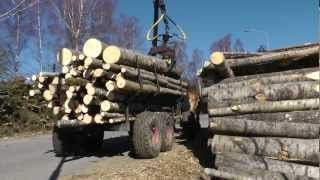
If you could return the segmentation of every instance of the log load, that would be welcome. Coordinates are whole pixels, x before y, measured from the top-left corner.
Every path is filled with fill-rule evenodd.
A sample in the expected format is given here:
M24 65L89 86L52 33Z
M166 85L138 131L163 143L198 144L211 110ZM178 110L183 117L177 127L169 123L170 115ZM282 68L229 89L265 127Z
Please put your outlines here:
M175 65L171 65L168 61L134 51L109 45L95 38L91 38L84 43L83 52L79 52L66 48L64 48L58 52L57 59L62 66L62 73L42 72L31 77L35 84L28 94L31 96L42 96L48 103L48 107L63 121L62 126L78 126L88 125L93 123L104 124L108 124L121 123L128 120L135 120L135 115L146 110L166 112L170 112L181 98L185 98L188 87L188 83L180 78L181 73Z
M288 138L276 138L254 137L225 136L223 135L215 135L211 143L211 151L216 154L221 153L229 153L227 152L242 153L252 155L263 156L275 159L290 161L301 162L313 164L319 164L319 139L312 139L308 140L304 139Z
M229 69L237 76L241 76L253 74L258 74L272 72L276 72L288 70L293 69L298 69L311 67L315 67L319 65L318 59L319 55L319 51L318 44L315 43L309 46L302 46L294 48L288 48L285 50L262 53L258 55L249 57L237 57L226 59L224 55L224 59L227 63L230 68ZM204 68L200 70L199 76L200 76L206 79L215 79L209 76L213 74L208 72L217 72L219 75L219 69L214 66L206 64ZM229 76L221 76L223 79ZM213 52L218 53L224 54L221 52Z
M305 176L313 178L318 179L320 178L319 169L318 167L308 165L304 165L295 163L288 162L276 160L271 159L259 156L254 156L238 153L223 153L221 154L217 154L215 160L215 165L218 167L226 167L241 168L246 167L247 170L258 169L274 171L277 171L282 173L286 175Z
M320 131L320 124L301 123L281 122L269 122L252 120L244 119L237 119L222 117L216 117L210 119L209 127L212 132L216 134L222 134L244 136L249 136L272 137L283 137L298 138L315 139L319 137Z

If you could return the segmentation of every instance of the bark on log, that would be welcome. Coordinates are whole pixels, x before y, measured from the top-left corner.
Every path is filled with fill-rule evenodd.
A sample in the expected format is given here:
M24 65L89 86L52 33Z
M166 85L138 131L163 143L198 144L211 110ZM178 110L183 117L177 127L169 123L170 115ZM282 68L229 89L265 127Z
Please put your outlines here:
M294 100L279 101L269 102L264 102L245 104L238 105L230 107L222 108L210 109L208 110L209 116L225 116L242 114L251 113L264 113L271 112L269 113L278 112L295 111L314 110L319 109L319 99L313 98L315 99Z
M84 67L88 69L91 68L102 68L103 66L103 61L101 60L96 59L91 57L87 57L84 61Z
M104 77L108 79L113 80L116 78L116 74L113 74L115 73L108 71L103 70L105 69L96 69L95 71L94 69L93 76L93 77L97 78Z
M226 116L230 118L243 119L248 119L261 121L274 122L286 122L299 123L303 123L320 124L320 111L318 110L314 110L312 111L296 111L288 112L268 113L264 113L250 114L246 114L235 116Z
M176 90L181 90L185 91L187 90L180 85L174 84L169 82L163 78L163 75L152 75L146 74L142 72L138 73L140 72L137 70L132 70L123 67L121 70L121 72L123 75L125 77L133 79L136 79L140 76L142 79L151 81L155 83L158 82L161 86L170 88Z
M102 57L103 52L106 47L108 47L108 45L104 43L97 39L93 38L89 39L84 43L83 49L83 52L85 56L94 58L101 59Z
M258 83L248 86L240 88L224 88L226 87L220 88L218 85L215 89L214 86L209 93L209 101L208 108L216 108L232 106L243 104L252 103L258 101L276 101L285 100L308 99L315 98L319 97L320 93L319 82L308 81L306 82L293 82L278 84L264 84Z
M314 139L318 138L320 133L320 124L297 123L279 122L269 122L259 121L244 119L222 118L211 118L209 125L210 130L215 134L223 134L230 135L247 136L280 137Z
M252 156L244 154L236 153L224 153L222 154L217 154L215 160L215 166L220 167L220 166L224 167L228 167L241 168L246 167L247 170L256 169L268 170L273 171L277 171L285 174L286 175L305 176L313 178L319 179L320 176L319 172L319 168L315 166L304 165L295 163L276 160L271 159L262 157L260 156Z
M249 172L248 170L243 168L223 167L219 167L218 170L214 169L210 169L206 168L205 173L209 175L214 177L226 179L241 180L292 180L314 180L314 178L310 178L305 176L295 176L291 174L289 175L284 175L283 173L265 170L257 169L251 169Z
M156 93L161 94L169 94L178 96L185 95L187 94L184 92L179 91L166 88L162 87L159 87L159 89L154 85L147 84L143 84L142 89L139 84L132 81L127 80L122 78L117 78L116 83L119 90L131 92L138 92L150 94Z
M35 90L30 90L29 92L29 96L33 97L33 96L41 94L41 91L38 89L33 89Z
M111 91L107 91L103 89L99 88L91 87L87 89L87 91L88 95L95 96L103 97L104 98L111 101L122 102L126 100L127 99L126 95L119 93L118 93Z
M256 56L247 58L227 59L232 67L241 66L245 66L258 64L274 62L279 61L297 61L312 57L318 57L319 49L318 45L317 45L310 47L301 49L297 49L279 52L269 53L264 54L260 56Z
M211 143L211 150L213 154L222 153L226 153L230 152L239 153L244 153L250 155L255 155L268 157L281 160L290 161L310 163L316 164L319 163L319 139L314 139L310 140L308 139L282 138L247 137L246 137L216 135L215 135Z
M89 83L89 81L85 79L77 77L78 78L71 78L66 80L66 85L69 86L84 86Z
M121 48L114 46L110 46L104 50L103 54L103 58L106 63L113 64L118 64L127 65L132 67L136 67L138 66L143 69L145 69L152 72L155 70L160 73L162 73L176 78L176 77L180 78L182 72L178 70L176 66L172 67L165 60L155 57L142 54L134 51Z

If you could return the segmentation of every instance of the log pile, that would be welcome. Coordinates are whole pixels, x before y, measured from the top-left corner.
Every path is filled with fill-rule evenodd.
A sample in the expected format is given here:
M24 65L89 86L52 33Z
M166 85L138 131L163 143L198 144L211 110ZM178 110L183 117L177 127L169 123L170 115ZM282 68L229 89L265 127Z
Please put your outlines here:
M54 114L60 117L58 125L65 126L72 126L94 124L111 124L134 120L135 115L146 110L163 111L171 111L178 99L186 95L187 87L187 83L180 79L181 71L167 61L159 58L147 55L134 51L106 44L96 39L90 39L85 42L82 52L78 52L65 48L59 51L57 58L62 67L60 73L55 73L43 72L38 75L34 75L32 79L35 83L36 88L29 92L30 96L41 95L48 103L48 107L52 108Z
M208 175L224 179L319 179L319 162L320 110L320 96L319 49L317 44L306 45L280 49L264 53L245 56L234 56L228 59L223 53L216 52L212 54L210 63L206 63L204 68L198 73L203 79L211 81L211 84L202 90L202 97L207 99L207 109L209 116L209 130L213 136L208 143L211 151L215 156L215 169L205 169Z

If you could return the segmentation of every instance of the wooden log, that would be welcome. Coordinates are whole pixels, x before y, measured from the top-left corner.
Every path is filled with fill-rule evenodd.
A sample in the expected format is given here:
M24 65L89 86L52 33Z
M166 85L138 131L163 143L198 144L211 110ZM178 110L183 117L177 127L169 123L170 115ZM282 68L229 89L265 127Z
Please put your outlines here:
M89 83L89 81L85 79L78 77L76 78L71 78L66 80L66 85L69 86L84 86Z
M68 66L62 66L62 70L61 70L63 74L69 73L70 71L70 67Z
M316 164L319 163L319 139L306 139L284 138L276 138L254 137L247 137L231 136L215 135L211 143L211 150L213 154L222 153L226 153L230 152L239 153L244 153L249 155L253 155L269 157L275 159L290 161L310 163Z
M75 52L71 50L66 48L62 48L59 52L57 56L58 63L59 63L64 66L70 65L72 62L72 58L75 53Z
M50 77L51 78L58 77L62 74L58 72L40 72L39 75L45 77Z
M125 111L126 107L126 105L122 103L119 103L111 102L107 100L106 100L102 102L101 101L100 107L101 111L108 112L121 112Z
M111 71L115 73L119 73L123 71L131 71L128 73L135 74L130 76L137 76L138 72L139 71L135 68L123 65L114 64L110 64L106 63L108 64L103 64L103 68L106 70ZM164 75L162 74L157 74L160 80L161 79L169 83L187 88L188 87L188 83L186 81L180 80L175 79ZM155 76L156 76L154 72L152 72L142 69L140 69L140 71L143 75L144 74L150 78L151 77L155 78ZM126 70L123 70L124 69Z
M33 97L33 96L41 94L41 91L38 89L34 89L29 91L29 96Z
M274 171L277 171L282 173L286 175L303 176L319 179L320 175L319 174L319 168L315 166L305 165L295 163L276 160L271 159L259 156L250 156L245 154L235 153L225 153L221 154L217 154L215 160L215 166L220 167L226 167L241 168L246 167L247 170L258 169Z
M319 109L319 99L313 98L315 99L294 100L279 101L269 102L264 102L245 104L238 105L230 107L223 108L209 109L208 112L209 116L224 116L241 114L252 113L264 113L271 112L269 113L278 112L295 111L314 110Z
M103 66L103 62L104 61L100 60L90 57L86 57L85 61L84 62L84 67L88 69L89 68L102 68Z
M88 57L100 59L102 58L102 55L105 48L109 46L108 45L99 40L94 38L90 38L84 43L83 50L84 55Z
M140 68L148 70L153 72L155 69L158 73L162 73L176 78L177 76L179 79L182 73L179 69L178 71L177 66L171 67L171 65L162 59L160 59L156 57L151 56L142 54L134 51L125 49L115 46L110 46L104 50L103 55L103 59L106 63L113 64L118 64L127 65L132 67L136 67L139 66Z
M211 62L214 66L214 70L217 71L220 76L225 79L226 78L235 77L235 76L227 61L226 61L224 56L223 53L219 52L215 52L211 54L210 59Z
M283 173L266 170L257 169L253 169L249 171L248 170L243 168L223 167L219 167L219 169L218 170L214 169L210 169L206 168L205 173L210 176L224 179L245 180L273 180L315 180L312 178L307 177L303 176L285 175Z
M261 121L274 122L286 122L299 123L303 123L320 124L320 111L318 110L313 110L309 111L297 111L287 112L267 113L266 113L246 114L234 116L229 116L227 117L238 119L248 119Z
M127 99L126 95L119 93L118 93L111 91L107 91L103 89L94 87L88 87L87 90L87 94L93 96L97 96L102 97L111 101L116 101L121 102L126 100Z
M252 103L256 101L272 101L287 100L306 99L315 98L319 97L320 88L318 82L310 81L303 81L301 82L293 82L277 84L263 84L259 83L253 84L249 86L233 89L235 88L227 88L223 87L222 89L218 86L215 88L211 88L209 95L209 101L208 108L216 108L232 106L240 104L248 103Z
M260 56L255 56L246 58L228 59L229 62L232 68L235 67L240 66L257 65L255 64L270 63L280 61L296 61L303 60L307 58L316 57L318 57L319 49L318 45L316 45L311 47L299 49L290 50L286 51L270 53L264 54Z
M110 80L106 82L105 86L109 92L111 92L117 90L118 88L115 82L111 80Z
M91 115L87 114L86 113L83 117L82 122L85 124L89 124L93 122L93 117Z
M52 101L52 100L54 96L49 90L45 90L43 93L43 98L47 101Z
M246 119L222 118L211 118L209 125L210 130L215 134L219 134L234 135L242 136L277 137L282 137L310 139L315 139L319 137L320 131L320 124L299 123L281 122L269 122L250 120Z
M142 72L138 73L140 72L137 70L132 70L123 67L121 70L122 75L125 77L133 79L138 79L139 75L144 80L148 80L153 82L156 83L158 82L160 86L171 88L169 89L181 90L185 91L187 90L180 85L174 84L169 82L163 78L163 75L152 75L146 74Z
M143 84L142 89L139 84L129 80L127 80L123 78L117 78L116 83L119 90L131 92L138 92L150 94L154 93L163 94L169 94L178 96L185 95L186 95L186 93L181 91L171 89L162 87L159 87L159 90L155 85L147 84Z
M108 120L109 124L113 124L125 122L127 121L125 117L121 117L117 118L111 118ZM128 121L134 121L135 119L135 117L128 117Z
M96 69L95 71L94 69L93 76L93 77L97 78L104 77L108 79L113 80L116 78L116 74L113 74L115 73L108 71L103 70L105 69Z
M92 105L90 104L96 105L100 105L100 104L102 100L101 100L98 98L94 96L89 95L85 95L83 98L83 103L86 105Z

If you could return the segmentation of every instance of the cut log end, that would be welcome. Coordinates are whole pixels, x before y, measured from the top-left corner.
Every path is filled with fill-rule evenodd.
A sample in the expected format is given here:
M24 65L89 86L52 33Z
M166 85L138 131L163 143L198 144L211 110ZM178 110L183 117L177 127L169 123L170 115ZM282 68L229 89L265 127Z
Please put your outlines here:
M115 83L112 81L108 81L108 83L107 81L105 85L107 89L107 90L111 92L112 91L114 91L116 87L115 88Z
M122 78L117 78L116 84L118 88L122 89L126 87L126 80Z
M102 69L98 69L94 70L93 76L96 78L102 77L104 73L104 70Z
M89 95L85 95L83 99L83 103L86 105L92 104L91 103L93 99L93 96Z
M67 49L68 48L64 48L60 51L59 56L59 63L63 65L63 66L67 66L67 65L71 64L73 55L71 50Z
M88 114L85 114L83 117L83 118L82 122L86 124L90 124L92 122L93 118L93 117Z
M91 96L95 95L96 93L96 91L94 87L88 87L87 90L87 94Z
M107 101L103 101L100 105L100 107L101 111L105 111L106 112L110 111L111 107L111 103L110 102L106 100Z
M214 65L219 65L223 63L225 59L224 55L222 54L224 53L219 52L215 52L211 54L210 59L211 63L216 64Z
M83 53L84 51L85 56L89 57L96 58L100 56L103 50L103 44L100 40L93 38L89 39L85 42L83 49Z
M49 90L45 90L43 93L43 96L46 101L51 101L53 99L53 95Z
M116 46L110 46L106 48L103 52L103 60L107 63L113 64L119 61L119 60L121 56L121 52L120 48L119 48Z
M99 124L103 124L104 123L103 120L103 116L100 114L96 114L94 118L95 123Z

